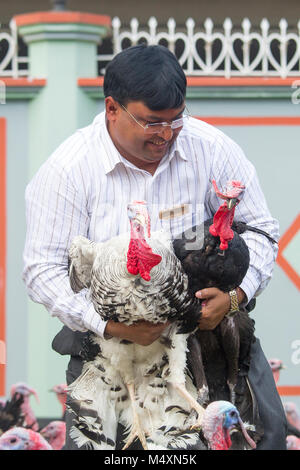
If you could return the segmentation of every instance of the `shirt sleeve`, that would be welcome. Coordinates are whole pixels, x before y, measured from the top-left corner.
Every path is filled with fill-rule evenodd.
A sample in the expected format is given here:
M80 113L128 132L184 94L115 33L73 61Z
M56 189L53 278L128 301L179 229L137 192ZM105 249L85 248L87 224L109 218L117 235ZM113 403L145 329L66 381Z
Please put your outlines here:
M220 190L225 189L227 182L231 180L237 180L246 186L240 202L237 206L235 212L235 220L241 221L265 231L273 238L277 241L279 240L279 226L278 221L271 216L264 195L260 186L256 171L252 163L247 159L239 146L229 138L225 139L218 139L215 145L214 158L212 167L211 180L215 180ZM242 236L246 242L250 253L250 263L249 268L240 286L246 294L248 302L253 297L259 295L266 287L271 279L278 249L278 245L271 242L263 235L254 232L246 231ZM216 195L213 186L208 193L208 205L213 215L220 205L221 201Z
M87 288L76 294L70 288L68 273L68 250L74 236L79 235L88 236L89 218L86 197L83 191L74 187L72 180L65 170L50 160L43 165L25 190L27 231L24 252L24 262L23 279L26 285L29 297L35 302L43 304L53 317L58 317L66 326L75 331L83 331L90 330L103 337L106 324L95 310L89 298Z

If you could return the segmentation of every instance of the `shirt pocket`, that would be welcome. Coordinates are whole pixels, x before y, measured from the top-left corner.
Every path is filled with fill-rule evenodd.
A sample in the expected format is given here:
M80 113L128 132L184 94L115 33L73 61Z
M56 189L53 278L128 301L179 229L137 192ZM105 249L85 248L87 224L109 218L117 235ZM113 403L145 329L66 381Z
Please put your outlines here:
M193 227L195 219L195 214L191 211L181 216L175 216L172 218L166 219L162 219L161 222L161 228L165 231L166 231L170 232L173 239L176 238L180 238L181 234L192 227Z

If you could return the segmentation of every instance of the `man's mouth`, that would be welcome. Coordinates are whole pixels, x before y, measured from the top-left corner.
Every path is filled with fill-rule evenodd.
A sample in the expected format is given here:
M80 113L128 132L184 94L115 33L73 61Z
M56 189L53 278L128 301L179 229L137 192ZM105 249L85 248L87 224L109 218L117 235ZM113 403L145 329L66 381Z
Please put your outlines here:
M162 145L163 145L167 143L167 141L150 141L149 142L154 144L155 145L159 145L157 146Z
M158 149L163 149L168 146L168 141L148 141L148 145L149 144L152 146L156 147Z

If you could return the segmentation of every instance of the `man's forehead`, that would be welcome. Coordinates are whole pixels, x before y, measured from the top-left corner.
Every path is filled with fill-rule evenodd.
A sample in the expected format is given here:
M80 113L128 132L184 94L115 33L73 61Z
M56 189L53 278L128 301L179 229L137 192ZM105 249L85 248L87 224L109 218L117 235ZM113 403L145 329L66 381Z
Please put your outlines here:
M127 104L127 108L132 114L137 115L145 119L154 120L159 120L163 118L170 119L175 119L182 114L185 108L185 102L180 107L176 108L172 108L161 110L152 110L145 105L142 101L132 101Z

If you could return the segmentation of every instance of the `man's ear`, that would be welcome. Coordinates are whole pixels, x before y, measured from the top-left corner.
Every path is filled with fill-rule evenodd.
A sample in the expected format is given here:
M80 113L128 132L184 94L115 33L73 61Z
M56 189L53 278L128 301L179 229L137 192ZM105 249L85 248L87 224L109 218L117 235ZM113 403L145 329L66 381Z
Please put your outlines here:
M105 98L105 107L107 119L110 121L115 121L118 116L120 112L120 107L118 103L110 96L109 96Z

